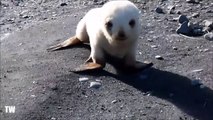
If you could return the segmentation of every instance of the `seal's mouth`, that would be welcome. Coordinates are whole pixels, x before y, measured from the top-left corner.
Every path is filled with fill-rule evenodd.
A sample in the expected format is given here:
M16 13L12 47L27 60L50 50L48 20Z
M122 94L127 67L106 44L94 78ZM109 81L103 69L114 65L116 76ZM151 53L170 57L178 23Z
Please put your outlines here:
M124 41L127 40L127 37L118 37L120 36L116 37L116 40L120 41Z

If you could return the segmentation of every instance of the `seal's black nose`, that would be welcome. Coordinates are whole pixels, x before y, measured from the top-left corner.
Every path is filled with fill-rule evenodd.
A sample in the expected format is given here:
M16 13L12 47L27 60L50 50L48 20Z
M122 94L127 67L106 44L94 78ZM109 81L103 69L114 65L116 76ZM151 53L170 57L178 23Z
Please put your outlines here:
M118 34L119 38L125 38L126 36L124 32L123 31L119 31Z

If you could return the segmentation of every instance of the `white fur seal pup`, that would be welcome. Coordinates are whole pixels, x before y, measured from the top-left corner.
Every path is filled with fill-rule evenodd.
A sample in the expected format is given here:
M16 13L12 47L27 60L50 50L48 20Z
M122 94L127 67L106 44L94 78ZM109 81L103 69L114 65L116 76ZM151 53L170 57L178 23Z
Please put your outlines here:
M121 59L123 64L122 66L127 69L131 68L131 70L141 70L150 67L154 64L150 63L141 63L136 61L136 54L137 40L139 35L140 29L140 25L139 18L140 12L138 8L131 2L126 0L121 0L117 1L111 1L106 3L100 8L95 8L89 11L80 21L77 26L76 32L75 36L74 36L59 44L51 47L46 50L51 51L56 50L81 43L90 43L91 51L90 57L88 59L85 63L75 70L75 72L91 70L102 69L105 67L106 62L105 53L116 58Z

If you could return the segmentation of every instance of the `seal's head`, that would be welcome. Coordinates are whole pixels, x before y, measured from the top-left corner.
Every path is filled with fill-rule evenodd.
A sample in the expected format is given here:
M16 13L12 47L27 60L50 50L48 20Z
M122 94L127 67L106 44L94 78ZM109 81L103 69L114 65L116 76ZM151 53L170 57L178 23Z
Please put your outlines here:
M133 3L129 1L122 0L120 1L112 1L105 4L102 8L102 23L102 29L105 36L109 41L111 44L123 42L126 41L132 42L130 41L136 41L139 35L139 15L140 11L138 9Z

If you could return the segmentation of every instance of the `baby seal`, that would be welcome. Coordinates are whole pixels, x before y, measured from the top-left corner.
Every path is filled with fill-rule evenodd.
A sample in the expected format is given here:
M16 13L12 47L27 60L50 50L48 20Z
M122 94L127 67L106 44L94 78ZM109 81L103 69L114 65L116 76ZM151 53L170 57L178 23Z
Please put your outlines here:
M122 60L123 65L122 66L127 69L136 71L137 70L143 70L154 65L151 63L142 63L136 61L136 54L137 40L139 35L140 29L140 23L139 18L140 12L138 8L131 2L126 0L120 0L118 1L111 1L106 3L100 8L95 8L90 10L80 21L77 26L76 32L75 36L72 37L59 44L58 44L47 49L49 51L53 51L61 49L66 47L75 45L77 44L90 43L91 51L90 57L86 60L85 64L82 65L75 70L76 72L101 69L105 68L106 60L105 54L109 55Z

